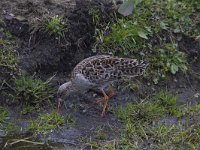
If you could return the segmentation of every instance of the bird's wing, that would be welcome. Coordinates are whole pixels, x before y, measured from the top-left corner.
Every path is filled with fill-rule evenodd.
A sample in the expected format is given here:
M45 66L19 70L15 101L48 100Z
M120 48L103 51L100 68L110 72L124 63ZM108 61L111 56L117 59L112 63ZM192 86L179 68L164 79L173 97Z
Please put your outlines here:
M92 82L100 83L103 82L107 82L115 80L120 79L124 76L128 76L132 77L142 75L146 67L146 65L142 60L140 63L135 59L125 58L121 58L109 56L102 55L105 57L98 57L87 62L82 69L82 73L86 78Z
M82 74L86 76L87 76L90 71L94 71L95 70L91 70L95 68L94 64L96 61L101 60L103 59L113 57L109 55L94 55L96 56L92 56L85 59L78 63L74 69L73 70L71 74L71 78L75 78L76 76L76 74Z

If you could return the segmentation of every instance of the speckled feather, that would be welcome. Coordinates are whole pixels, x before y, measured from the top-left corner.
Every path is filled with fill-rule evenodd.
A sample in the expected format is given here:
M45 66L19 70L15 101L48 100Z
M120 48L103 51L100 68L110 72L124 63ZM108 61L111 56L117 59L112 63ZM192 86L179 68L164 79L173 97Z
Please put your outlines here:
M78 64L77 65L72 72L71 80L73 81L73 80L77 74L81 74L92 83L97 84L102 84L105 82L117 80L122 78L123 77L127 76L132 77L139 76L143 74L146 67L146 65L143 61L139 62L135 59L127 58L121 58L108 55L97 55L85 59Z

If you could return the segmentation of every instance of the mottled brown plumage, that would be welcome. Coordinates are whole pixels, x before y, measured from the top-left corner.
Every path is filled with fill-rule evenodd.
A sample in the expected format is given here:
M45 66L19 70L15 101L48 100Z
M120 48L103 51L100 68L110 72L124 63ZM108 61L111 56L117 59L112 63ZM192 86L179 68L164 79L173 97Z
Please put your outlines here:
M107 106L107 102L109 98L104 91L104 88L114 81L119 80L124 77L134 77L142 75L145 71L146 65L143 61L138 62L136 59L115 57L108 55L96 55L98 56L93 56L85 59L78 64L76 66L74 69L71 74L71 80L68 82L60 86L58 90L58 97L60 101L63 99L64 95L68 94L72 91L75 91L84 92L90 89L99 89L103 92L104 98L98 102L104 103L104 108L102 114L103 115L104 115L106 106ZM60 103L59 106L57 107L60 107Z
M142 75L146 67L146 66L142 60L139 64L138 61L136 59L124 58L115 57L107 55L96 55L98 56L93 56L85 59L78 64L74 69L72 73L72 81L74 77L75 79L76 74L83 74L85 77L86 78L92 82L98 83L104 81L120 79L125 76L135 77L136 76Z

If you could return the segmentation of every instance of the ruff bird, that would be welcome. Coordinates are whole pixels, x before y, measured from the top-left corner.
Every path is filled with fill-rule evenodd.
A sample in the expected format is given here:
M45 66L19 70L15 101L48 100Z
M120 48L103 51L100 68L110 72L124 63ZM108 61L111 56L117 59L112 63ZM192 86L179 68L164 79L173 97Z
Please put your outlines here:
M108 100L114 95L114 91L110 87L108 92L104 91L106 87L107 87L113 82L121 79L124 77L134 77L139 76L143 74L145 70L147 65L142 61L139 62L135 59L127 58L123 58L107 55L97 55L85 59L78 63L71 73L71 80L61 85L58 89L57 93L58 107L58 112L61 106L61 104L67 95L68 95L72 92L80 92L82 93L86 92L91 89L97 89L101 91L104 97L96 101L96 103L99 103L103 104L103 110L100 116L104 116L107 106Z

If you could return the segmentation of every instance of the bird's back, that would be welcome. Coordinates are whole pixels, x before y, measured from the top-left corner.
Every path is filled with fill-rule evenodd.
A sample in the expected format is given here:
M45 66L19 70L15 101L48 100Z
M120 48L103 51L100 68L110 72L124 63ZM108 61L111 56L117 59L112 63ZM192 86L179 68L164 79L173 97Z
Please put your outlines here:
M146 66L146 64L142 61L138 62L136 59L126 58L121 58L108 55L97 55L85 59L78 64L77 65L72 72L72 77L73 79L76 75L77 74L83 74L84 77L90 81L94 83L101 83L110 81L120 79L125 76L133 77L142 75L144 73Z

